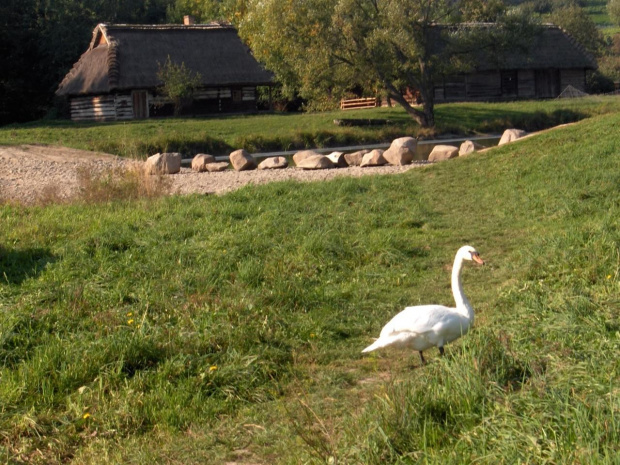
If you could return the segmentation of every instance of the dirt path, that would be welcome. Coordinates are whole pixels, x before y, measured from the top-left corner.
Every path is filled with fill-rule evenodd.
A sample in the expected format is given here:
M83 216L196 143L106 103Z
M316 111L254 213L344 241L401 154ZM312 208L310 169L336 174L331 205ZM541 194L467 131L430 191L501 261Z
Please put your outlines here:
M34 145L22 145L18 146L0 146L0 198L27 204L35 203L44 197L52 197L66 199L76 196L79 192L79 171L84 170L95 174L133 165L137 162L107 154L54 146ZM281 170L259 170L236 172L232 170L216 173L197 173L188 168L182 168L180 173L169 176L171 183L171 192L181 194L200 193L219 194L231 191L250 183L259 184L283 180L315 181L326 180L341 176L352 176L356 177L372 174L387 174L404 172L421 164L413 164L407 166L353 167L325 170L308 171L291 167Z

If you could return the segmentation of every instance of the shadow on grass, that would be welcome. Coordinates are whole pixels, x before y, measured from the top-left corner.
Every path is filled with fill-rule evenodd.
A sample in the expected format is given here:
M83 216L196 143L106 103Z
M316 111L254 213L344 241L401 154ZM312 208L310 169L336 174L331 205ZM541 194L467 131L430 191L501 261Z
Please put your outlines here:
M55 262L56 258L48 249L40 248L34 248L22 250L11 250L4 247L0 246L0 279L9 284L18 285L28 278L35 277L43 271L49 263Z

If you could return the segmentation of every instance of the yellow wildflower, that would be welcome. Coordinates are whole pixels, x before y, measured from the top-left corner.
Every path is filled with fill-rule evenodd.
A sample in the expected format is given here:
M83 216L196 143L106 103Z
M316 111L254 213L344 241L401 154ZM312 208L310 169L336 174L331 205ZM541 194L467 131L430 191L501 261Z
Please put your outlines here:
M83 414L83 419L88 419L91 415L91 414L87 412Z
M132 312L128 312L126 315L128 317L130 317L134 314Z
M131 319L127 321L127 324L130 325L134 323L134 319Z
M607 275L607 279L611 279L612 275Z
M213 371L217 370L217 366L213 365L214 366L210 366L209 371L209 372L213 372Z

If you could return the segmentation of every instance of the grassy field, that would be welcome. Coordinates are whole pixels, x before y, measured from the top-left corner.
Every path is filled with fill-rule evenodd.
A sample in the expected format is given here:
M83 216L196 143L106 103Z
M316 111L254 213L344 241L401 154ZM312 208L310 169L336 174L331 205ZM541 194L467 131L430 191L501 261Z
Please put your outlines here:
M385 142L404 135L431 137L449 134L500 133L507 127L516 127L530 131L538 130L600 114L618 111L618 98L590 97L586 99L564 99L490 104L486 103L466 103L439 105L436 111L437 127L435 131L421 130L401 108L295 114L276 114L194 119L172 119L150 120L115 123L79 124L66 121L42 121L24 125L0 127L0 144L50 144L110 153L128 157L143 158L154 153L166 151L180 151L187 157L197 153L226 154L241 147L253 152L321 147L331 147L372 142ZM341 118L389 119L390 125L360 128L334 126L333 120Z
M39 207L1 206L0 215L0 461L10 463L73 463L296 464L303 463L386 464L555 463L614 464L620 462L620 227L620 137L620 113L593 118L507 146L396 175L307 184L290 182L245 188L224 196L194 196ZM464 269L464 287L477 312L473 332L446 348L445 359L430 349L427 366L419 366L418 355L395 350L360 355L392 315L408 304L451 303L449 271L456 249L466 243L477 246L488 266Z

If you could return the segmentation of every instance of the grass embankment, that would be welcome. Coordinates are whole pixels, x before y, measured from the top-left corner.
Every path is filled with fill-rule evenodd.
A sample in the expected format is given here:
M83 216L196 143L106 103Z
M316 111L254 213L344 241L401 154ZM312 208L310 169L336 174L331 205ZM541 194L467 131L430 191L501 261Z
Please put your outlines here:
M491 104L485 103L470 103L437 105L436 110L437 128L432 132L421 130L401 108L381 108L370 110L346 111L304 114L282 114L235 116L213 118L148 120L119 123L97 123L93 124L44 121L0 128L0 144L50 144L110 153L123 156L141 158L162 151L179 151L188 157L197 153L226 154L241 147L253 152L321 147L333 147L354 144L385 142L404 135L431 137L449 134L470 135L476 133L500 133L506 128L515 127L531 131L543 129L595 115L618 111L618 99L613 97L590 97L585 99L542 101L527 101ZM391 125L359 128L334 126L333 120L341 118L390 119Z
M617 463L620 459L620 225L620 163L619 114L598 117L487 152L395 175L308 184L282 183L246 188L222 197L191 196L88 205L0 208L0 313L0 460L18 463L349 463L377 464L394 463ZM361 356L360 352L389 318L407 304L450 303L449 270L456 249L467 242L477 247L489 265L464 270L464 286L477 312L474 331L449 347L443 360L431 349L428 366L420 367L417 355L397 350Z

